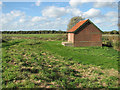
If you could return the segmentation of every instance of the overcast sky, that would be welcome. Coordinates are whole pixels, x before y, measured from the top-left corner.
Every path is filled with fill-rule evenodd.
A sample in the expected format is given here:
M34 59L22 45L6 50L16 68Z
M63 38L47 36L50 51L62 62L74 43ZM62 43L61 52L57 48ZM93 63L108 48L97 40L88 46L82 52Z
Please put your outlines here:
M106 2L98 2L102 0L93 0L96 2L88 2L91 0L80 0L81 2L78 2L79 0L70 0L67 2L43 2L40 0L33 2L0 2L0 10L2 10L2 15L0 15L0 19L2 22L2 30L42 30L65 30L67 29L67 25L70 19L75 16L81 16L87 19L89 19L103 31L119 30L118 29L117 25L118 21L118 3L113 0L103 0ZM85 2L82 1L87 1Z

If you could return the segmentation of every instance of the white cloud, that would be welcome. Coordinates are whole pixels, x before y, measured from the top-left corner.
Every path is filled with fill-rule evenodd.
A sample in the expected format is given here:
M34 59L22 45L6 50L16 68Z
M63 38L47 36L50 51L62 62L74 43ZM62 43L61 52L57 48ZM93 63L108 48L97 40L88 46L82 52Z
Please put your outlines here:
M101 19L96 19L95 18L94 23L98 24L103 23L103 20Z
M2 20L2 29L5 30L38 30L43 29L41 30L45 29L43 30L47 29L51 30L53 29L57 29L57 28L62 30L65 29L69 20L70 19L63 18L58 17L60 18L54 18L52 21L51 18L42 16L35 16L33 17L29 16L25 16L27 15L23 12L19 11L15 10L17 11L12 11L8 13L4 14L3 13L1 18L0 16L0 20ZM19 13L21 12L21 14ZM13 15L14 14L16 15Z
M90 20L93 20L95 24L97 24L100 28L104 28L105 26L105 28L116 27L115 25L117 25L117 12L114 11L108 12L105 14L101 16L101 11L98 9L92 8L85 12L83 12L76 8L66 7L53 7L52 5L52 9L50 6L47 10L46 8L43 10L46 10L46 13L42 14L44 16L35 16L33 17L29 16L25 16L27 15L23 12L15 10L5 14L2 14L2 19L0 16L0 20L2 20L3 26L3 30L33 30L48 29L50 30L55 29L59 30L57 29L65 30L67 27L67 25L71 17L70 14L73 16L77 16L84 15L85 18L90 18ZM70 16L66 17L61 17L65 15L67 14ZM51 17L55 17L56 18L51 18ZM59 10L59 14L58 12ZM102 17L99 17L100 16Z
M111 12L107 12L104 16L105 16L104 19L105 21L109 21L110 25L114 26L117 25L118 21L118 12L110 11Z
M108 12L104 15L107 17L118 17L118 13L113 11L109 11L111 12Z
M17 30L25 27L25 23L24 23L26 19L25 18L25 13L17 10L14 10L10 12L5 14L2 14L2 17L0 17L2 24L2 29L5 30Z
M71 17L67 18L67 17L65 18L61 17L67 14L69 15L71 14L73 16L80 16L85 13L86 17L88 13L90 16L92 12L95 13L98 11L96 9L88 10L87 12L83 12L76 8L72 8L66 7L67 8L61 7L55 7L53 6L51 7L48 8L48 7L43 10L42 13L43 16L35 16L33 17L29 16L25 16L27 15L23 12L16 10L9 12L11 13L2 14L2 20L1 18L3 25L3 29L5 30L9 29L8 30L12 29L10 30L20 30L25 29L23 30L37 29L35 30L40 29L57 29L55 28L59 29L63 30L63 29L65 30L69 21ZM51 17L54 17L52 20Z
M42 15L48 17L58 18L65 15L67 13L64 7L59 7L51 6L49 7L48 7L43 10L42 11Z
M106 23L110 23L110 24L119 22L118 21L117 12L111 12L113 11L109 12L108 12L104 15L103 16L103 17L95 19L94 20L95 23L100 24L104 24L106 22ZM108 22L105 21L110 21Z
M89 2L94 0L70 0L69 3L72 7L77 7L77 6L82 4L83 3Z
M42 14L44 17L48 17L52 18L50 17L54 18L58 18L63 16L67 14L69 14L73 16L82 16L83 14L83 12L76 8L68 7L58 7L53 6L45 8L42 12Z
M36 16L32 18L32 22L36 22L46 20L46 18L44 17L40 17Z
M25 13L20 11L14 10L10 12L11 13L2 14L2 16L1 20L3 24L9 23L20 17L24 17L25 15Z
M2 5L2 2L0 0L0 5Z
M67 27L68 22L70 18L56 18L56 19L48 21L45 23L39 24L39 28L41 29L45 29L46 31L46 29L51 30L65 30Z
M82 16L82 12L78 9L73 9L72 15L77 16Z
M115 29L116 26L117 28L118 20L117 14L119 13L111 11L109 12L108 12L101 17L99 18L95 18L94 17L93 22L98 25L102 28L106 29L107 31L107 29L112 30L110 29Z
M13 17L9 14L3 14L1 20L3 24L9 23L9 22L13 20Z
M80 4L82 3L77 1L80 1L78 0L70 0L69 3L72 7L75 7L79 5Z
M83 13L83 16L87 18L91 18L98 17L101 15L101 11L98 9L90 8L92 9L90 9L87 11Z
M20 19L19 20L20 24L21 23L25 22L25 20L26 19L22 18Z
M24 12L19 11L15 10L13 11L11 11L10 14L7 15L12 15L14 17L24 16Z
M117 23L118 22L118 18L113 18L112 17L111 22L116 22Z
M93 2L95 4L93 6L96 8L104 7L108 6L111 7L115 7L116 5L116 3L113 3L117 1L115 0L70 0L69 3L72 7L76 7L84 3Z
M110 1L106 2L95 2L93 6L96 8L107 7L113 7L111 8L117 7L117 3L113 2L108 2Z
M117 0L101 0L103 1L99 0L92 0L95 2L117 2Z
M74 8L67 8L66 11L67 9L67 13L69 13L73 16L82 16L82 11L78 10L80 9Z
M0 0L0 11L1 13L2 6L2 2Z
M37 2L35 2L36 7L37 6L40 6L41 0L37 0Z

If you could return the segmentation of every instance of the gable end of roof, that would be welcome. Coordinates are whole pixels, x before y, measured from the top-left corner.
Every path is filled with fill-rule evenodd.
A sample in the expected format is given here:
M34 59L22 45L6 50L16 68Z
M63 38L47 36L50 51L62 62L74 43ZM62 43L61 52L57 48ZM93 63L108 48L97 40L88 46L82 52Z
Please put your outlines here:
M69 33L75 33L83 27L86 23L90 22L92 24L102 33L102 31L92 22L88 19L83 23L83 24L76 29L72 31L70 31L71 29L66 32ZM73 27L75 27L74 25ZM78 23L79 23L79 22L78 21Z

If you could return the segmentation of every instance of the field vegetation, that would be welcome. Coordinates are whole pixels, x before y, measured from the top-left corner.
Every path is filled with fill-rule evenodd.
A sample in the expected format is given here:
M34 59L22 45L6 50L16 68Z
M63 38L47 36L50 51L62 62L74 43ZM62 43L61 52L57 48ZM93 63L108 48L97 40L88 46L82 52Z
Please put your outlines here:
M113 49L120 51L120 35L115 34L115 35L108 34L104 34L103 36L102 34L102 38L103 44L104 44L108 46L113 47Z
M61 42L66 40L67 39L65 34L12 34L3 34L2 45L2 80L3 78L2 87L5 88L117 88L118 86L118 79L119 81L118 72L118 66L119 58L118 53L119 51L112 49L114 48L104 46L102 47L66 47L61 45Z

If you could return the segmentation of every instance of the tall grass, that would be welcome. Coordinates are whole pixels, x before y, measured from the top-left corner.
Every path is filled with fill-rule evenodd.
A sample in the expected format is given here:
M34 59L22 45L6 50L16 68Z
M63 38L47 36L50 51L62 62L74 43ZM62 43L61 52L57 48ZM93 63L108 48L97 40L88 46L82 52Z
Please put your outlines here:
M118 35L102 35L102 40L104 45L105 44L109 46L111 46L116 50L120 51L120 36Z

